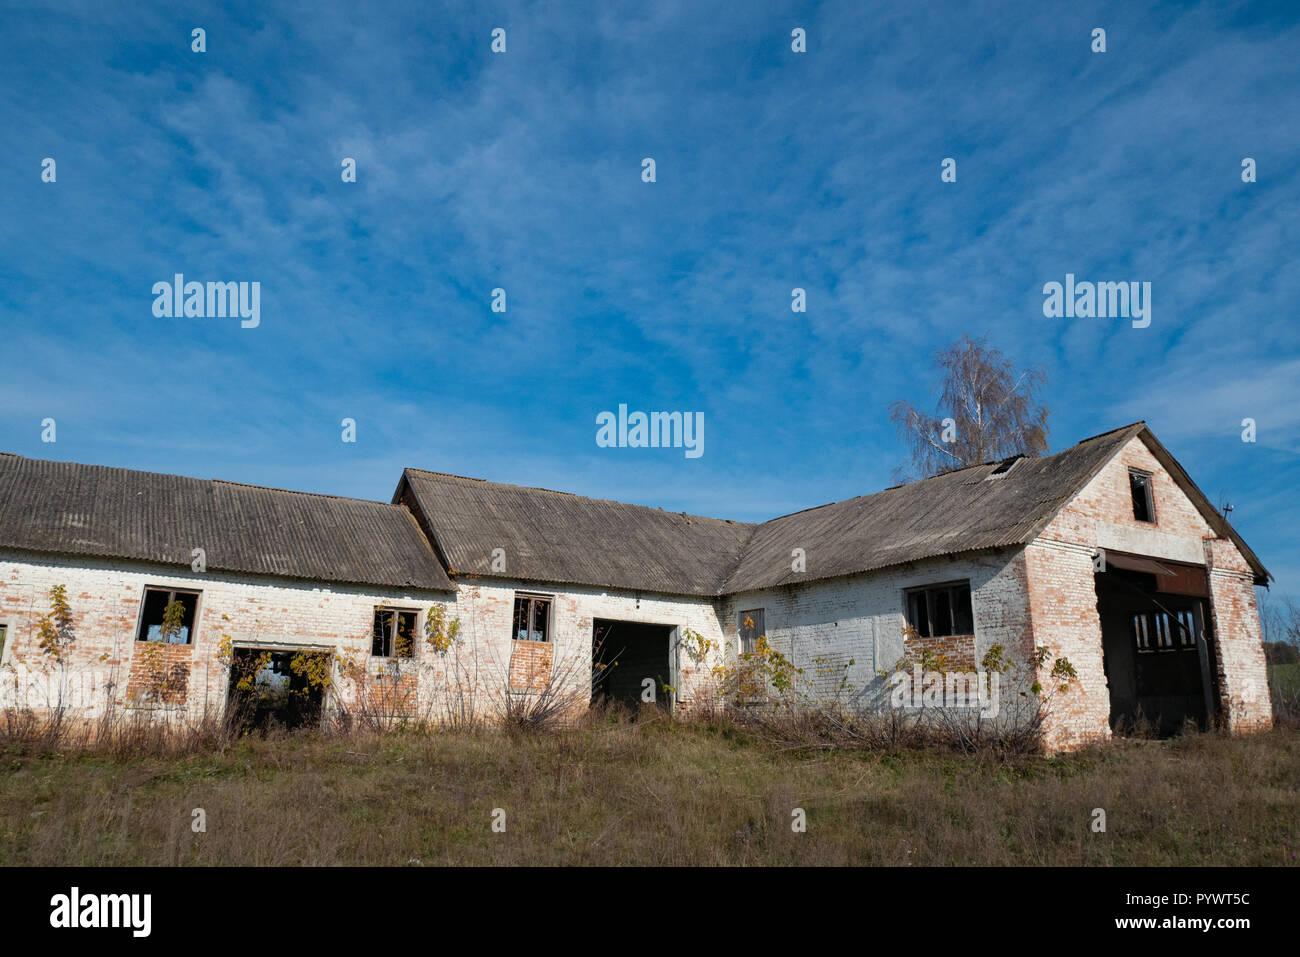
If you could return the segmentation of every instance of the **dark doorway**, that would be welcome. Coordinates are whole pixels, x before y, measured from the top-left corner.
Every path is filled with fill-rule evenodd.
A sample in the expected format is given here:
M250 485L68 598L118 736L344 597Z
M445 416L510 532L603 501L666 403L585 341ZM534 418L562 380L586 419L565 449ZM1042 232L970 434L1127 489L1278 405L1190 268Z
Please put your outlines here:
M667 708L670 702L672 626L597 619L593 623L592 659L593 663L592 704L604 700L621 702L635 708L644 702L645 680L653 680L654 704Z
M1110 695L1112 730L1125 734L1145 723L1165 737L1180 732L1189 718L1205 730L1214 714L1212 651L1214 638L1208 615L1205 569L1107 553L1106 570L1095 575L1103 643L1104 664Z
M297 651L236 648L233 653L227 711L231 721L242 731L267 729L274 726L295 729L319 724L323 710L324 688L320 676L328 673L329 653L309 650Z

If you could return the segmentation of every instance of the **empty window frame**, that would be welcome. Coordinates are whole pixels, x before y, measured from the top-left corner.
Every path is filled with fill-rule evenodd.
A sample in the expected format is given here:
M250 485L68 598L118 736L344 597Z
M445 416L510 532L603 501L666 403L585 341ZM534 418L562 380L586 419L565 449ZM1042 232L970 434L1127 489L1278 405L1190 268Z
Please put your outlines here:
M1197 646L1198 631L1195 613L1191 608L1172 612L1156 611L1132 614L1131 619L1133 636L1136 650L1141 653L1172 650L1176 648L1193 649Z
M1169 649L1174 646L1169 614L1162 612L1152 614L1152 620L1156 641L1156 645L1159 650Z
M162 588L145 587L137 635L137 640L181 644L191 644L200 592Z
M1133 634L1136 650L1143 653L1153 651L1148 624L1148 617L1144 614L1134 614L1132 618Z
M765 609L759 608L740 612L738 616L738 649L740 654L753 653L757 651L757 642L759 637L765 637Z
M544 642L550 640L550 616L553 596L545 596L522 594L516 594L514 607L513 636L514 640L520 640Z
M389 658L413 658L416 633L417 611L377 607L374 612L371 656Z
M1134 519L1140 521L1154 524L1156 520L1151 478L1152 474L1134 469L1129 469L1129 477Z
M7 624L3 623L0 623L0 664L3 664L4 660L4 656L7 634Z
M969 580L906 590L905 595L908 620L919 637L941 637L973 634L973 615Z

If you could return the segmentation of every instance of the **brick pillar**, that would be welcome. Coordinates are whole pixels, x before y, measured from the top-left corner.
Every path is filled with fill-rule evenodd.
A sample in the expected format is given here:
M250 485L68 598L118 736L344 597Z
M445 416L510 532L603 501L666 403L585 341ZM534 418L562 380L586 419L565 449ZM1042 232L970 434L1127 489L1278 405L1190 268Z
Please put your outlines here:
M1233 567L1233 554L1227 553L1221 540L1207 541L1211 612L1215 634L1215 660L1212 664L1217 672L1220 708L1230 730L1235 732L1265 730L1272 726L1272 714L1266 662L1262 644L1262 633L1252 574Z
M1051 647L1053 655L1037 679L1049 695L1053 684L1048 673L1055 657L1066 657L1079 675L1067 691L1054 693L1043 729L1045 748L1050 751L1071 750L1089 742L1110 739L1110 696L1104 670L1103 646L1091 554L1081 549L1032 544L1025 551L1031 620L1035 644Z

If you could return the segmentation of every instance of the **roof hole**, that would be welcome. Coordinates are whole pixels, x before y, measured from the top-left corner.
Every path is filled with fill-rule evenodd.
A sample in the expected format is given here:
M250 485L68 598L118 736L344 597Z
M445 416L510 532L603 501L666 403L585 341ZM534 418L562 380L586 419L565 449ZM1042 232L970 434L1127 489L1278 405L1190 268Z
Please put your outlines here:
M1014 466L1025 456L1021 455L1015 455L1000 462L997 466L986 478L989 479L1001 477L1010 472Z

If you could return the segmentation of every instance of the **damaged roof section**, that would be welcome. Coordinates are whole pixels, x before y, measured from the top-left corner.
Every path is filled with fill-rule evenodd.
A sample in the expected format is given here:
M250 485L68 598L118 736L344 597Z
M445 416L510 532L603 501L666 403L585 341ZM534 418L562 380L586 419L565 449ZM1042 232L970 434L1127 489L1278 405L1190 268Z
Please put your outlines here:
M1097 473L1116 452L1144 427L1139 423L1087 440L1056 454L1040 458L1017 458L1012 469L995 462L969 467L891 489L803 511L766 522L758 530L723 587L729 593L879 569L944 555L1021 545L1030 542ZM790 548L803 547L807 554L807 573L791 572Z
M331 582L450 591L455 589L411 514L403 507L384 503L118 468L31 459L0 453L0 546L36 552L100 556L191 567L193 548L203 548L208 569Z

